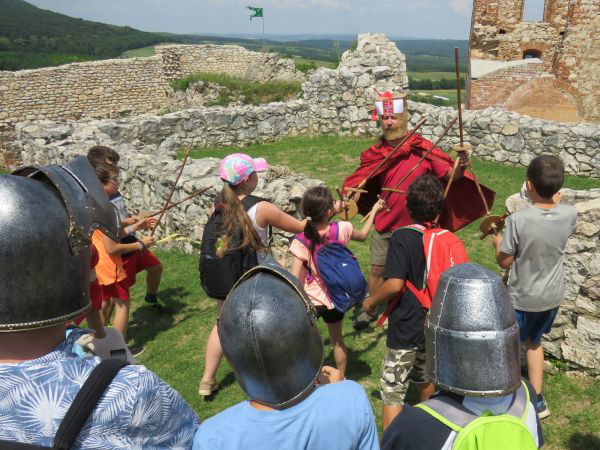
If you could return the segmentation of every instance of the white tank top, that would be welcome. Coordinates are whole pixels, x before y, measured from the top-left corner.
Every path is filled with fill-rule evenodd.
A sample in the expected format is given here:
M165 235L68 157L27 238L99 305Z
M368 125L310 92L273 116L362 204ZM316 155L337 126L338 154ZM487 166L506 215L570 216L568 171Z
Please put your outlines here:
M259 202L251 207L251 208L246 211L251 220L255 229L257 232L264 246L268 247L269 245L268 226L263 228L259 227L256 221L256 215L257 209L261 202Z

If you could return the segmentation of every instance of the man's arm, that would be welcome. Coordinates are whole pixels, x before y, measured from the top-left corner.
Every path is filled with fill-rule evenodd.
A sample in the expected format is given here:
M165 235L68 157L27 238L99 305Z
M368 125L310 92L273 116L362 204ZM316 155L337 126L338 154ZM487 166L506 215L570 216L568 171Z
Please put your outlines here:
M456 155L458 156L459 165L457 169L454 174L453 181L458 179L464 176L464 170L468 167L469 159L468 152L460 152ZM452 167L449 167L448 170L444 176L444 180L449 181L452 171Z

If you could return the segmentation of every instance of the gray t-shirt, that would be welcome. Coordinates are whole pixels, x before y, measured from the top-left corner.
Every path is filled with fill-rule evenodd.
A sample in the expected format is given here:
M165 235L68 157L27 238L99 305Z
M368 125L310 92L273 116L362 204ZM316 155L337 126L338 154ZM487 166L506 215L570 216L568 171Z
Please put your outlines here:
M564 280L563 259L567 240L574 232L576 228L577 210L572 206L558 204L555 208L545 209L532 206L511 215L507 218L505 232L500 245L500 252L515 256L510 272L508 284L508 293L514 308L518 310L537 312L549 310L559 306L564 296Z

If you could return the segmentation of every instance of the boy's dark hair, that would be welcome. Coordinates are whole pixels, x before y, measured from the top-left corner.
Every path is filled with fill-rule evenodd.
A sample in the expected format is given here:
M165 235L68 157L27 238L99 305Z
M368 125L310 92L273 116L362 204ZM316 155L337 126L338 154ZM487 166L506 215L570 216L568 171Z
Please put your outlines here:
M548 199L558 192L562 186L564 181L564 166L562 161L559 157L552 155L540 155L532 160L529 165L527 171L527 178L532 184L538 194L544 198Z
M96 175L99 180L104 184L108 183L111 178L118 174L119 170L117 166L110 163L104 162L96 162L96 165L93 166Z
M99 164L103 164L110 163L114 165L117 165L120 159L119 154L114 150L108 147L98 145L100 146L95 146L89 149L87 156L90 163L94 168Z
M444 196L442 184L437 178L431 175L422 175L415 179L408 189L407 196L407 208L411 218L420 223L433 221L442 212L444 205Z

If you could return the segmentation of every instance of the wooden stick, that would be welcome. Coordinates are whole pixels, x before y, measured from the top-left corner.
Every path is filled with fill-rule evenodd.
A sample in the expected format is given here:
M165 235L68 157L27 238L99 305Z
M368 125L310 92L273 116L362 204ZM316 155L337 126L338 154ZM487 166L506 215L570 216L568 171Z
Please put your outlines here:
M446 188L444 192L444 198L446 198L454 179L455 174L458 167L459 162L459 158L457 157L453 166L450 177L447 184Z
M364 216L360 223L362 223L366 222L371 215L372 209L368 214ZM385 208L388 213L390 210L390 208L386 206L388 205L386 204L385 204ZM381 196L379 195L377 195L379 201L381 198ZM384 202L385 203L385 199Z
M459 51L458 47L455 47L455 57L456 79L457 98L458 106L458 115L459 125L460 145L462 146L464 143L463 129L462 110L461 93L460 78L459 55Z
M469 159L468 163L469 167L470 170L476 185L478 191L484 205L486 212L487 215L490 215L490 211L484 194L483 193L482 189L475 172L473 169L470 159Z
M148 218L156 216L160 214L161 212L169 210L180 204L185 202L199 195L212 188L214 186L210 186L205 188L204 188L193 193L183 199L171 204L165 208L155 211L144 217L144 218Z
M344 198L340 189L336 185L336 191L339 197L342 202L343 210L343 217L346 222L348 219L348 211L349 209L344 200Z
M384 164L399 150L402 145L407 142L414 133L425 124L427 119L423 117L408 134L404 136L397 146L374 168L371 172L357 187L358 189L362 189L365 185Z
M159 217L156 224L152 230L149 236L153 236L159 225L166 211L178 182L181 176L192 148L191 144L187 150L182 164L177 177L174 183L167 199Z
M420 164L426 159L433 150L441 141L446 135L457 120L456 116L446 127L436 141L413 167L402 177L400 181L393 186L391 192L404 192L402 191L396 191L399 187L410 175L413 171L417 169Z

